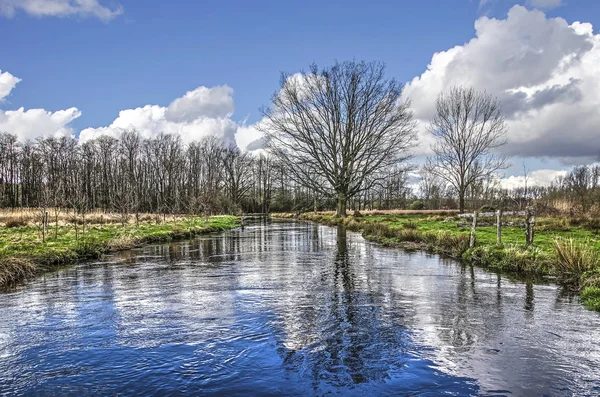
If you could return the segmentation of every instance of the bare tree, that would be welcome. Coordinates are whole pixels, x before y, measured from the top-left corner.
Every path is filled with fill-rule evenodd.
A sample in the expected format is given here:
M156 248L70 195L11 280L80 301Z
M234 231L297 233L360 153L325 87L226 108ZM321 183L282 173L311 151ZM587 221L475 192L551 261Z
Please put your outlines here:
M405 162L410 158L408 151L415 138L415 128L408 102L400 100L403 85L395 80L385 78L385 64L350 61L341 63L337 62L332 66L320 69L313 63L308 72L291 76L282 73L280 91L272 96L272 106L263 111L266 120L262 128L269 141L270 150L287 166L290 176L303 185L320 193L337 196L337 216L345 216L348 199L380 181L376 174L384 176L380 171Z
M460 213L465 211L465 196L468 189L474 184L490 177L498 171L507 167L506 157L493 154L494 149L506 144L506 135L507 127L498 100L484 92L478 92L472 88L456 87L445 93L440 94L436 102L436 114L431 121L429 129L437 141L431 146L434 154L428 161L431 171L450 184L458 193Z

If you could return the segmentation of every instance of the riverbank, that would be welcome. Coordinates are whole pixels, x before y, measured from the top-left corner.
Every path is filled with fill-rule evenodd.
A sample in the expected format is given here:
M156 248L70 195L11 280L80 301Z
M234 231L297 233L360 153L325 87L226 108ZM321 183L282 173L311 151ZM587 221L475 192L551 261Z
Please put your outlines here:
M50 226L45 233L39 226L28 224L11 227L0 227L0 289L6 288L60 266L86 260L99 258L106 253L129 249L148 243L188 239L199 235L229 230L240 225L239 217L229 216L215 216L207 219L203 217L181 217L163 218L158 224L156 220L141 222L137 224L125 223L88 223L83 225L73 224L58 224Z
M336 218L334 212L305 213L300 215L299 219L308 220L333 226L342 225L353 231L361 232L366 239L388 246L411 250L421 250L460 260L466 263L510 273L526 274L551 278L561 285L579 292L582 303L589 309L600 311L600 238L594 222L563 218L537 218L535 241L529 248L525 244L525 233L521 227L503 227L502 245L496 245L496 226L483 226L476 229L476 247L470 248L470 228L457 226L459 220L455 211L442 212L412 211L408 212L394 211L358 214L344 218ZM282 213L271 215L276 218L296 218L295 214Z

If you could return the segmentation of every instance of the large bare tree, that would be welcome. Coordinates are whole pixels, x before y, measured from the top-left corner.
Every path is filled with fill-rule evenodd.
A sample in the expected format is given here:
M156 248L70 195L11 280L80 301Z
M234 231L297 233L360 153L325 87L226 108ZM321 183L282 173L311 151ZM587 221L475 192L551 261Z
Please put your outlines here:
M507 167L506 157L494 153L494 149L506 144L506 133L507 129L500 105L497 99L484 92L479 92L472 88L455 87L439 95L436 102L436 114L431 121L429 128L436 140L432 145L433 155L428 161L431 172L443 179L455 189L459 199L459 207L461 214L465 209L465 196L468 189L474 184L492 176L500 170Z
M280 160L295 181L319 193L337 198L337 216L346 216L347 200L360 192L373 186L389 175L381 171L405 163L410 157L408 150L415 140L415 128L408 102L401 100L403 85L395 80L386 78L384 63L348 61L320 69L313 63L308 72L292 75L282 74L279 91L273 95L271 106L263 110L264 119L261 128L266 134L271 152Z

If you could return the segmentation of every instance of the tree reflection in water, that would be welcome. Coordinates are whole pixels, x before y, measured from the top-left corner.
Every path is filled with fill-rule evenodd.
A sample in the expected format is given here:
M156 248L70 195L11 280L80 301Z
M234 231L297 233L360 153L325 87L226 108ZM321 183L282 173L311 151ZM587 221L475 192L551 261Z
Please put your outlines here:
M335 252L332 263L323 263L321 286L315 286L311 294L313 303L307 306L314 308L314 312L309 314L304 309L301 316L295 317L300 328L299 334L313 336L302 338L313 343L289 349L284 342L280 351L284 359L284 365L290 370L312 374L314 388L322 387L321 382L333 387L350 386L373 381L382 382L390 378L390 374L401 369L407 360L406 350L410 341L404 323L407 314L397 305L392 312L386 313L382 312L380 292L370 291L367 285L369 276L365 270L366 263L352 260L357 257L348 246L348 240L345 227L338 227Z

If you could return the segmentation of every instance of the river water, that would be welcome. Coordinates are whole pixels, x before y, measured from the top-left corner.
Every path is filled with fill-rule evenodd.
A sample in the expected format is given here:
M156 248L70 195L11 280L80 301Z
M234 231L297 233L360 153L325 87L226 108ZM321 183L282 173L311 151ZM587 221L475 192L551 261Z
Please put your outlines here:
M430 255L384 248L364 240L359 234L310 223L278 222L251 226L186 242L150 246L106 257L103 262L83 264L48 274L14 291L0 295L0 395L213 395L236 396L259 395L421 395L600 396L600 315L583 309L577 298L565 294L556 286L522 282Z

